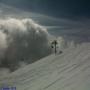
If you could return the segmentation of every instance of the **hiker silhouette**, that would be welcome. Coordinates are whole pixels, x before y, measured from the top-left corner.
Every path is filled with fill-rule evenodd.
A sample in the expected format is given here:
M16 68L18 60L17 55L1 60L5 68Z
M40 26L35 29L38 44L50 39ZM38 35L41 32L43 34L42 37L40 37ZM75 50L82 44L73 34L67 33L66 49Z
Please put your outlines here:
M57 44L58 44L57 40L53 40L55 41L52 41L51 46L51 48L54 48L55 52L56 55L57 51Z

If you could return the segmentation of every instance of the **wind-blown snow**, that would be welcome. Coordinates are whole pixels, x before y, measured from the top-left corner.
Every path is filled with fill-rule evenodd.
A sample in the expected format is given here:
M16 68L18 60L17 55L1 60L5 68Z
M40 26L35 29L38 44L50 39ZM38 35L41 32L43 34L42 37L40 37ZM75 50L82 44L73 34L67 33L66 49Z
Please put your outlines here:
M21 62L30 63L32 63L41 58L50 54L51 51L49 45L49 41L48 37L49 35L46 29L43 27L34 22L32 19L27 18L23 19L8 18L6 19L0 19L0 67L10 68L10 70L14 70L18 68L21 64Z
M39 61L25 67L19 70L18 70L11 74L6 77L4 77L1 79L0 80L0 85L1 87L6 86L14 86L18 89L16 90L90 90L90 43L84 43L80 45L79 45L75 48L76 47L71 47L63 51L63 53L59 55L51 55Z

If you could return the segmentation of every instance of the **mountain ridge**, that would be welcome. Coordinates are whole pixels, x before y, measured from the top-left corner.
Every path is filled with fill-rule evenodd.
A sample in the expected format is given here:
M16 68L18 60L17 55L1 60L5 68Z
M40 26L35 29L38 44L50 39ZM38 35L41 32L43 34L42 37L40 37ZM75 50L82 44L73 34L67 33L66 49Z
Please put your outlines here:
M17 88L17 90L89 90L90 82L90 72L89 74L90 66L90 43L85 43L87 44L83 44L76 46L78 47L71 47L66 50L64 50L62 54L58 55L54 55L54 54L38 61L21 69L16 71L13 73L8 77L2 79L2 82L0 79L0 86L6 85L11 86L16 86Z

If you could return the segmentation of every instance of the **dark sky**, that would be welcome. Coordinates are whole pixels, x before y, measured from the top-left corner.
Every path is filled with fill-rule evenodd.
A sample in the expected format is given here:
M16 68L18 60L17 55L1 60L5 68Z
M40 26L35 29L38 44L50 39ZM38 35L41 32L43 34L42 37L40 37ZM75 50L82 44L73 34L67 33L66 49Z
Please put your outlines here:
M2 2L13 6L24 10L35 12L43 14L52 16L56 17L60 17L73 18L80 18L84 17L86 18L90 18L90 1L88 0L0 0Z

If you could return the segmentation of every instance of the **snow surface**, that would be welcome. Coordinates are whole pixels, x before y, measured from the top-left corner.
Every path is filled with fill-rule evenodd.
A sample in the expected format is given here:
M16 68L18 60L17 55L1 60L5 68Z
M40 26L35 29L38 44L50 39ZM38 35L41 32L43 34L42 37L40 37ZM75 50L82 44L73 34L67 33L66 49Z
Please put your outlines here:
M80 45L77 45L77 47L71 47L63 51L63 53L61 54L54 55L54 54L40 60L23 68L20 69L5 77L0 78L0 87L9 86L16 86L17 90L90 90L90 43L84 43Z

